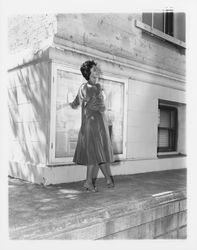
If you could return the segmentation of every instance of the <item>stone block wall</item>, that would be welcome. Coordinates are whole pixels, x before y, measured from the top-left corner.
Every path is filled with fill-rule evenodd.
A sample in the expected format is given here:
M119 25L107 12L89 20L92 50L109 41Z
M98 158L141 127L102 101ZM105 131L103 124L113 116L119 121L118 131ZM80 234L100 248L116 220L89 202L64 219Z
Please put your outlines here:
M143 64L149 65L182 75L185 75L185 55L181 53L179 49L173 45L146 34L136 27L135 26L135 19L142 21L142 14L137 14L133 13L129 14L112 14L106 13L104 14L57 14L57 33L56 35L64 39L92 48L131 60L139 62Z
M53 14L44 14L40 15L38 14L36 15L19 15L9 16L8 19L8 46L10 53L14 54L22 51L31 47L35 51L39 49L42 43L47 40L51 39L56 31L56 16Z
M40 48L42 43L53 40L54 35L62 38L77 44L79 44L118 56L142 63L142 64L149 65L182 75L185 75L185 55L175 46L167 42L159 40L159 39L143 33L140 29L135 26L135 20L142 20L142 13L118 14L119 13L86 14L60 14L24 15L10 16L8 20L8 33L9 49L11 53L17 53L30 47L37 51Z
M50 72L50 68L48 62L35 62L28 65L16 69L9 72L9 80L10 84L8 88L9 104L8 102L9 111L9 115L11 127L10 132L10 157L11 165L17 163L24 163L33 165L46 164L48 149L47 145L48 143L49 120L50 108L49 102L50 88L49 82ZM16 170L11 167L12 173L9 174L12 176L17 176ZM26 171L27 176L31 174Z
M161 205L152 209L153 210L147 210L147 212L143 212L138 215L141 219L140 222L136 222L136 225L129 227L127 221L127 227L123 217L119 226L125 224L125 230L121 230L114 233L110 234L110 231L108 233L109 235L100 239L110 240L115 239L173 239L186 239L187 235L187 218L186 201L185 199L178 202L173 202L165 205ZM127 220L135 221L134 216L132 216ZM116 230L111 230L111 232L114 231Z
M107 206L96 207L92 207L87 210L77 212L74 209L74 214L68 214L60 215L60 218L55 217L48 220L41 220L41 224L35 223L14 228L14 226L11 231L11 239L40 240L101 240L114 240L145 239L187 239L187 212L185 190L181 190L177 191L160 193L158 196L147 196L146 198L132 199L113 203L109 202Z

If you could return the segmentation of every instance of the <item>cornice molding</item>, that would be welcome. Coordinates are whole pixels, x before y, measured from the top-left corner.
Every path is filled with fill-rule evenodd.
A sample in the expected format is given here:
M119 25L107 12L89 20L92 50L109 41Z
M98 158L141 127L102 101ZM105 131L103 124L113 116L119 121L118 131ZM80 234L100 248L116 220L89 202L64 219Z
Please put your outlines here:
M153 84L180 90L185 91L186 87L185 80L185 76L177 74L161 69L140 63L133 60L121 57L116 56L105 52L69 41L59 37L55 36L52 43L50 43L46 46L35 53L31 50L26 51L21 54L12 56L11 65L10 63L8 72L17 69L23 67L29 64L42 62L43 61L57 61L63 63L68 64L68 59L66 60L68 54L67 52L79 54L88 57L97 59L109 63L118 67L122 67L128 70L124 70L127 74L127 75L130 80L134 80L146 82ZM110 75L110 72L106 72L106 73ZM56 52L59 51L59 53Z
M129 60L125 58L116 56L109 53L103 52L83 45L77 44L59 37L55 36L54 39L54 47L64 50L67 50L81 54L85 54L85 55L107 61L108 62L126 67L127 67L140 71L163 77L183 83L185 83L185 76L173 73L166 70L160 69L147 65L137 62L133 60Z

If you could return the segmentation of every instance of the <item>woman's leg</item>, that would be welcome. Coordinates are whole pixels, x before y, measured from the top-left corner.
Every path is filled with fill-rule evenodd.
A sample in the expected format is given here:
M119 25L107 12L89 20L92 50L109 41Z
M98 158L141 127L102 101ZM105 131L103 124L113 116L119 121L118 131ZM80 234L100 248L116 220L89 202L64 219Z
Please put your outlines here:
M97 165L95 165L93 169L92 180L92 182L95 188L96 184L97 176L98 176L99 166Z
M111 172L111 168L109 163L107 166L107 170L112 182L113 186L116 185L114 183L114 179L112 173Z
M97 191L93 185L93 171L95 166L93 165L88 165L87 168L86 182L84 184L84 188L87 188L85 189L93 192L96 192Z
M93 174L94 165L88 165L87 168L87 172L86 181L90 184L92 184Z
M104 164L100 164L99 166L102 172L106 179L108 187L113 187L114 185L111 172L110 165L106 163L102 163Z
M109 176L112 176L110 165L109 163L106 163L106 168Z

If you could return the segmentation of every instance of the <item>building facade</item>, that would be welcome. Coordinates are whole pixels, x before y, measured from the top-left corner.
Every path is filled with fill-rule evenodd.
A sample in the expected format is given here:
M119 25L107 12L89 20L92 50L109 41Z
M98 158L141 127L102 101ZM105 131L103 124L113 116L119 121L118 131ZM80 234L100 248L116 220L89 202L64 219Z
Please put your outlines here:
M113 175L137 173L182 168L186 168L186 123L185 40L185 14L169 12L159 13L115 14L69 14L22 16L16 16L9 19L9 31L8 35L10 55L8 95L9 93L10 128L10 163L9 172L11 176L46 185L67 182L79 181L85 179L86 167L73 164L72 159L75 149L80 122L80 109L74 110L67 107L60 110L56 109L56 105L73 100L79 87L84 81L79 70L81 64L86 60L93 59L99 64L102 71L100 82L103 86L106 98L107 116L116 161L112 165L112 171Z

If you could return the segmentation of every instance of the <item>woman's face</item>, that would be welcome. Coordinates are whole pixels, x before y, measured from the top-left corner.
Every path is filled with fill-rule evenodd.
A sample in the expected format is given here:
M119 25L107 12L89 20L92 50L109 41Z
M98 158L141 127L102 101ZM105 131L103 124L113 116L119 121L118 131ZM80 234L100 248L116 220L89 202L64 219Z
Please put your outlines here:
M89 79L89 83L93 85L96 84L100 76L100 70L96 67L98 66L93 66L91 69L91 73Z

